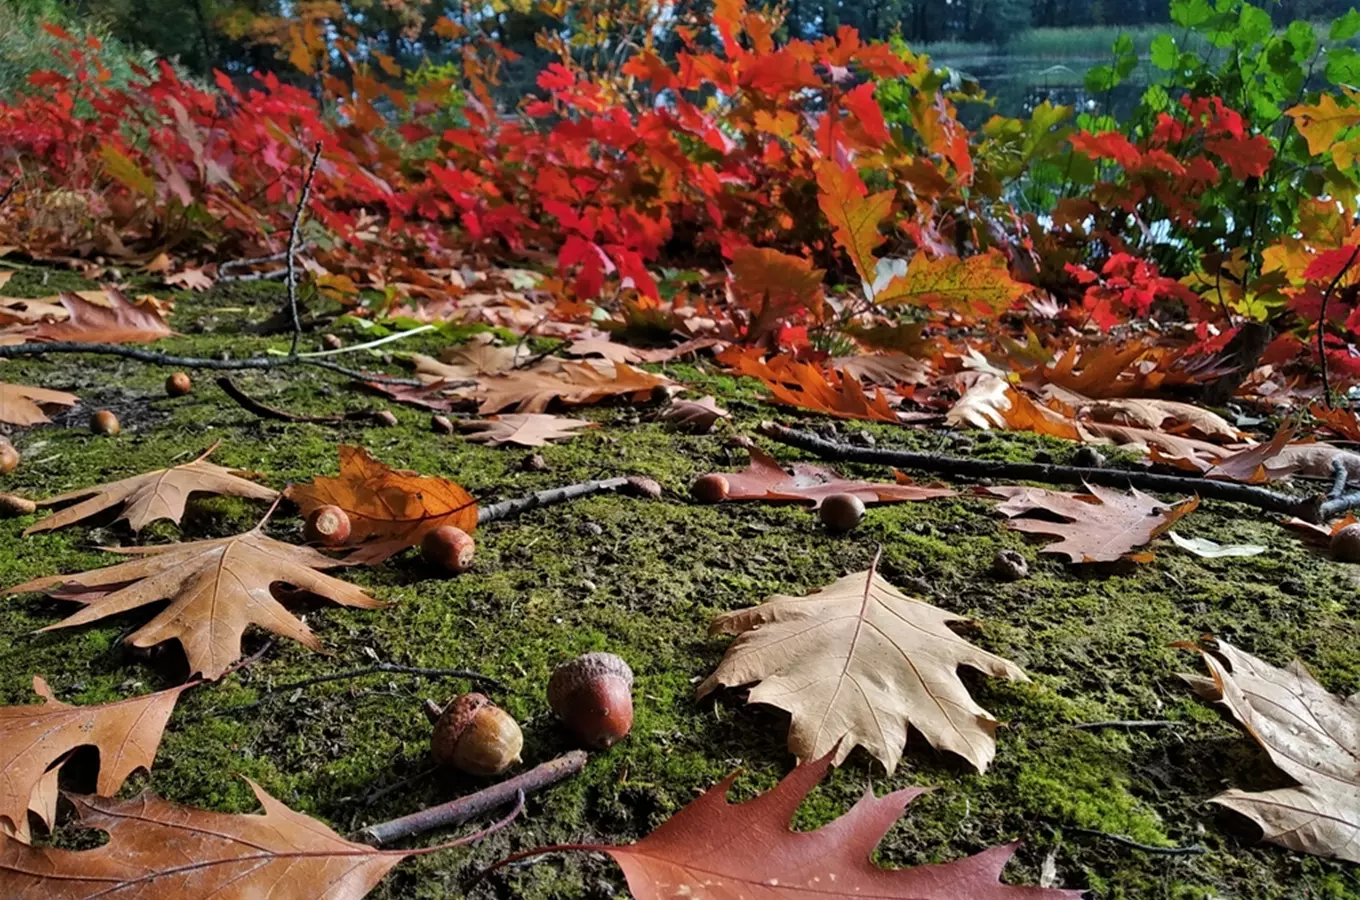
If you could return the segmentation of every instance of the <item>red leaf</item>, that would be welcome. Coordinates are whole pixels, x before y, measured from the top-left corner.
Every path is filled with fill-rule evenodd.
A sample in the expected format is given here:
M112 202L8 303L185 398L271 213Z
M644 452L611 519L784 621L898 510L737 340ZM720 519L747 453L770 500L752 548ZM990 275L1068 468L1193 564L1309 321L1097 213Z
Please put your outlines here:
M1088 132L1083 131L1073 135L1070 139L1073 148L1094 159L1110 159L1120 164L1126 169L1138 168L1142 160L1141 152L1121 133L1112 131L1094 135Z
M1265 174L1274 155L1268 139L1265 135L1256 135L1249 138L1215 138L1205 139L1204 147L1229 165L1233 178L1243 180L1249 177L1258 177Z

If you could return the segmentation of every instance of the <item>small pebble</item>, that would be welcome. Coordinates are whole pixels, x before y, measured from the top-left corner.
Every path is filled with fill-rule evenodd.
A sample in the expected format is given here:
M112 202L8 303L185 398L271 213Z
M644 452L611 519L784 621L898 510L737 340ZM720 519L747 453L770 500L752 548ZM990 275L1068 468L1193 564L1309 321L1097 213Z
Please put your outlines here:
M598 588L594 582L587 579L581 582L581 587L588 592L593 592Z
M592 521L579 523L577 530L580 535L585 536L599 536L603 534L604 530L600 524Z
M1073 466L1088 468L1100 468L1106 464L1106 457L1093 447L1084 446L1079 448L1073 453L1072 462Z
M344 345L343 340L336 335L329 333L322 335L322 342L325 348L331 350L336 350L341 349Z
M1008 581L1015 581L1027 578L1029 574L1026 560L1020 553L1014 550L1005 549L997 552L992 562L991 571L997 578Z
M375 424L387 427L391 427L397 425L398 420L394 414L388 410L381 410L373 414L373 419Z
M545 458L539 454L532 454L524 459L521 465L524 470L529 471L547 471L550 467Z
M862 430L855 433L852 437L853 442L861 446L872 447L876 446L876 440L872 434L866 430Z

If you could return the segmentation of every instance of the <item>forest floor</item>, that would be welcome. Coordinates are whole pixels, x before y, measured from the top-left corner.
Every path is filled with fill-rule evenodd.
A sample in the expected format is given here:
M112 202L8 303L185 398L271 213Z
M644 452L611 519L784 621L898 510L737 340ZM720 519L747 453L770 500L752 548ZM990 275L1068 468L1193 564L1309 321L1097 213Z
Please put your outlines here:
M612 650L636 670L637 719L630 738L591 759L583 774L532 797L523 819L477 846L404 861L371 896L378 898L601 898L627 895L621 871L599 854L557 853L502 870L472 888L476 872L513 851L556 842L635 841L737 767L736 798L768 789L791 767L785 713L748 704L737 690L697 703L694 687L716 667L731 638L707 636L712 617L780 593L803 594L868 565L881 545L880 573L907 593L979 622L973 641L1024 666L1032 682L1005 682L964 671L975 698L1001 721L995 763L982 775L913 734L894 776L859 750L809 797L795 824L808 829L843 813L864 790L934 785L887 834L876 860L889 867L947 860L1017 839L1025 842L1004 879L1088 889L1100 898L1360 898L1360 880L1346 865L1257 844L1253 826L1207 802L1228 786L1258 789L1287 783L1247 735L1193 695L1177 674L1203 671L1197 655L1171 646L1209 632L1278 666L1301 657L1329 690L1346 695L1360 688L1357 568L1332 562L1255 509L1207 501L1177 529L1185 535L1270 548L1255 558L1202 560L1161 539L1149 564L1071 565L1037 552L1042 543L1007 529L993 503L963 492L958 498L872 507L861 527L831 537L804 508L760 503L695 504L687 487L701 473L744 468L748 455L728 440L768 417L790 422L795 413L759 401L759 388L701 365L667 365L666 373L731 410L734 418L709 436L678 435L648 420L647 410L605 405L574 413L604 426L541 452L550 469L527 471L528 450L492 449L430 431L428 413L394 405L395 428L263 421L230 401L203 372L189 397L165 397L167 370L105 356L4 362L2 380L76 392L83 402L48 425L10 435L25 461L0 487L38 498L187 461L219 441L213 462L256 472L274 488L337 471L337 445L361 444L387 464L452 478L479 496L505 498L589 478L645 474L665 488L661 501L606 494L525 514L478 530L475 569L446 580L410 552L376 568L342 572L393 605L371 612L321 605L306 613L328 656L280 639L249 667L183 695L149 776L132 779L125 793L147 786L172 801L234 813L257 809L244 775L293 808L324 819L342 834L479 788L475 779L443 774L400 784L428 768L428 727L420 703L480 687L467 681L382 674L270 694L270 687L381 662L478 670L506 686L488 693L524 725L526 767L573 746L548 709L544 689L553 666L587 650ZM37 635L69 606L28 594L0 600L0 705L35 702L30 680L40 673L64 702L96 704L182 682L184 659L174 644L135 657L118 639L141 615ZM206 538L249 529L264 510L249 502L210 497L193 502L180 529L163 521L134 538L123 525L19 536L32 517L0 521L0 586L110 563L96 546ZM199 295L179 294L171 323L181 334L156 345L165 352L243 357L288 343L247 330L279 307L277 286L222 287ZM1077 445L1030 436L839 423L842 432L868 431L880 445L997 459L1070 458ZM303 414L385 406L327 371L293 369L237 376L238 385L267 403ZM13 296L42 296L86 285L64 272L24 269L5 288ZM1032 577L1002 583L988 569L1000 548L1020 550ZM96 408L113 409L124 425L117 437L92 436L84 424ZM267 527L277 538L301 541L298 518L283 509ZM382 350L436 352L442 341L425 334ZM1106 835L1164 848L1202 847L1205 852L1175 856L1136 849ZM1155 727L1080 727L1110 720L1160 720ZM844 465L843 473L885 480L886 470ZM244 653L260 651L268 635L249 631ZM768 446L783 461L799 455Z

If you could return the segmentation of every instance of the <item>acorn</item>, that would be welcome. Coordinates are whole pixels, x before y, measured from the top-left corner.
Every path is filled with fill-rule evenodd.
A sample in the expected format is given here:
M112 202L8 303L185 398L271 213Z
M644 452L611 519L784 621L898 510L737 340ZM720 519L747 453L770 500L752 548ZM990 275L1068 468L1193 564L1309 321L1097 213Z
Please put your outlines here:
M431 430L437 433L444 434L453 434L455 429L450 419L442 415L436 414L431 417Z
M648 499L660 499L662 495L662 488L656 480L643 476L628 476L624 491L633 496Z
M9 518L32 514L36 511L36 502L14 494L0 493L0 518Z
M351 522L345 510L337 506L328 505L320 507L313 511L306 521L304 528L304 535L309 542L329 546L341 546L348 540L351 532Z
M99 410L90 417L89 426L92 432L103 435L116 435L121 431L119 421L115 414L108 410Z
M384 427L392 427L397 425L398 421L394 413L388 410L380 410L372 414L372 418L375 424Z
M865 515L866 507L862 500L855 495L847 493L835 493L824 498L818 510L819 518L828 531L835 533L847 532L857 526Z
M583 744L596 749L607 749L628 734L633 722L633 672L625 661L617 655L604 652L591 652L557 667L550 678L547 693L550 706Z
M445 525L427 533L422 540L421 547L423 558L430 564L446 572L453 573L460 573L472 568L475 552L475 543L472 537L462 530L454 526Z
M343 340L335 334L329 333L322 334L322 343L327 350L337 350L343 348L344 344Z
M166 379L165 386L166 395L173 397L183 396L189 394L192 389L192 382L190 377L187 373L181 372L175 372Z
M437 705L427 699L425 709L434 724L431 740L432 755L437 763L477 776L489 776L499 774L520 761L523 739L521 728L510 715L495 705L483 694L474 692L458 696L440 712Z
M730 487L728 480L721 473L711 473L698 478L691 487L691 494L697 500L703 503L718 503L728 498Z
M9 440L0 436L0 474L7 474L13 471L18 465L20 461L20 455Z
M1330 541L1331 556L1335 560L1343 562L1360 562L1360 523L1353 523L1342 528L1332 535Z

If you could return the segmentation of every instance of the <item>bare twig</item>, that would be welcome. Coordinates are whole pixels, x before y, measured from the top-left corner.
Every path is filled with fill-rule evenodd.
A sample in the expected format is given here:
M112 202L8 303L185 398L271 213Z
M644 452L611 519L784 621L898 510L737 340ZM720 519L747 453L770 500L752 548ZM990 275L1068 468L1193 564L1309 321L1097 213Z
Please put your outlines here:
M216 279L216 283L239 283L269 280L287 277L287 268L280 268L255 272L250 272L239 275L219 275Z
M1331 281L1322 297L1318 322L1318 336L1317 340L1324 401L1328 409L1332 408L1331 395L1327 360L1325 354L1325 334L1327 305L1332 294L1342 278L1355 262L1360 252L1360 243L1357 244L1346 263Z
M482 682L504 692L507 686L496 679L471 670L451 668L426 668L387 663L379 663L373 666L339 672L275 686L267 689L261 698L251 703L211 711L218 715L245 711L259 707L283 694L319 684L352 679L378 674L396 674L438 678L465 678Z
M295 260L301 223L309 197L319 158L323 145L318 141L315 146L302 186L292 222L286 252L286 285L293 328L293 335L290 355L296 355L302 331L297 294Z
M621 489L633 490L640 494L645 494L637 479L626 477L590 481L541 491L524 497L508 500L482 507L478 511L478 524L481 525L515 516L527 511L588 496L596 493Z
M1088 730L1106 728L1126 728L1133 729L1167 727L1176 727L1186 725L1186 722L1174 720L1107 720L1087 723L1075 723L1070 726L1077 729Z
M327 350L295 354L304 359L313 359L345 354L370 349L434 330L438 327L432 324L426 324L364 343Z
M218 277L221 281L223 274L234 268L283 261L286 257L286 251L259 257L244 258L231 260L221 263L218 267Z
M354 411L333 415L306 415L291 413L262 403L247 395L227 376L220 376L217 380L218 386L232 399L245 409L263 418L294 422L337 425L352 421L370 420L376 416L376 412L371 410Z
M1329 510L1346 499L1349 505L1360 504L1360 495L1323 502L1324 497L1292 495L1255 486L1205 478L1113 469L983 460L887 449L861 447L829 441L812 434L765 421L759 431L770 438L830 460L904 467L952 476L999 478L1077 485L1093 484L1117 488L1135 487L1146 490L1179 493L1191 493L1214 500L1245 503L1268 511L1296 517L1315 523L1325 520Z
M1129 848L1148 853L1170 856L1179 856L1202 855L1208 851L1203 846L1197 845L1182 847L1163 847L1145 844L1120 835L1072 826L1063 826L1064 830L1105 839Z
M373 825L361 830L355 837L374 846L380 846L438 828L457 825L518 798L521 805L526 794L550 786L578 773L585 767L588 757L584 751L576 750L542 764L527 772L463 797L391 821Z

